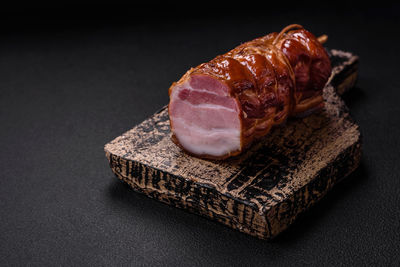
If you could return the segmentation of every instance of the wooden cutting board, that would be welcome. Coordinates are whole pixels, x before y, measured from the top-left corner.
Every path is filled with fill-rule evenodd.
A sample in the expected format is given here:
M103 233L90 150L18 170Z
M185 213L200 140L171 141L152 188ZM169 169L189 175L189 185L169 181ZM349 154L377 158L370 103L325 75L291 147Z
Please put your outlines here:
M105 145L105 152L112 170L118 178L127 183L135 190L159 201L202 215L245 233L264 239L270 239L288 227L300 213L305 211L322 198L334 185L354 171L359 165L361 153L361 140L359 128L351 118L348 109L339 96L355 84L357 76L358 57L350 53L337 50L329 50L333 68L331 79L324 89L325 107L323 112L301 119L291 119L282 127L273 129L266 138L238 157L222 161L204 160L187 155L170 140L169 118L166 106L137 126Z

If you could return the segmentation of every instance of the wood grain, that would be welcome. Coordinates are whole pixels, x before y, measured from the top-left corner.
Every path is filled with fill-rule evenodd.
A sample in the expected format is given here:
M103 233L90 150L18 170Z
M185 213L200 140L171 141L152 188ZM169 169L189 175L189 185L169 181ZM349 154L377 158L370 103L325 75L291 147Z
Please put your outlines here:
M118 178L127 183L135 190L165 203L202 215L245 233L264 239L269 239L277 235L293 223L297 216L320 200L334 185L347 176L358 167L361 153L361 139L358 127L351 118L347 108L339 96L355 84L357 76L358 57L350 53L337 50L329 50L333 66L332 76L324 89L325 109L321 113L300 119L291 119L282 127L273 129L271 133L245 153L237 157L222 161L205 160L189 156L183 152L171 141L168 114L166 107L132 129L105 145L105 152L112 170Z

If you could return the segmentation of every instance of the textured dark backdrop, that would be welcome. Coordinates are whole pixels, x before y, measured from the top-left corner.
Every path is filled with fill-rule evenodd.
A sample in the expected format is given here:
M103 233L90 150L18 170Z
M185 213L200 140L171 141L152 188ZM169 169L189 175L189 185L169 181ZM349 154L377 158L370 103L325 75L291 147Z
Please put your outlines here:
M101 5L67 6L59 5L52 8L14 7L0 11L0 265L113 265L118 264L173 265L286 265L297 264L354 265L365 264L400 265L400 213L400 111L399 36L398 6L363 7L340 4L321 6L310 5L306 6L275 3L271 6L243 5L224 7L223 3L210 8L211 0L206 5L182 9L152 2L139 6ZM162 204L136 193L113 176L103 152L104 144L139 123L168 102L167 90L171 82L178 79L187 69L226 51L242 42L279 29L290 23L300 23L317 35L329 34L328 46L353 52L361 56L358 86L344 96L354 118L360 125L364 142L362 164L356 172L339 185L311 210L300 217L296 223L272 242L259 240L203 218Z

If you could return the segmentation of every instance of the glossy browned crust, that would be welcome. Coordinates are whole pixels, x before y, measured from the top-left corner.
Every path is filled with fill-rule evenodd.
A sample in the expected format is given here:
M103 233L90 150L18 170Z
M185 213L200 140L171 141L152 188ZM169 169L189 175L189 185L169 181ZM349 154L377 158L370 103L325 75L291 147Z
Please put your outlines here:
M322 90L331 73L331 66L329 58L324 48L313 34L307 31L300 25L294 24L286 27L279 33L272 33L242 44L223 55L218 56L212 60L189 70L178 82L172 84L169 90L170 95L175 86L184 82L192 75L197 74L209 75L227 84L230 89L230 95L238 101L240 110L241 132L241 146L238 150L219 157L207 155L195 155L203 158L222 159L238 155L256 140L266 135L272 127L284 123L289 116L304 116L323 108ZM182 148L177 138L173 136L172 140ZM173 123L171 119L171 129L173 133Z

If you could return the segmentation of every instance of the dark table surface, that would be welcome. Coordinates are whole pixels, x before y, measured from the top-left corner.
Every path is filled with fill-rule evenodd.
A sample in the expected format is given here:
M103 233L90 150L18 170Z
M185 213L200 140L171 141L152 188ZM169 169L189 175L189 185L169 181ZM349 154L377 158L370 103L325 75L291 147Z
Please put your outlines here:
M176 10L166 13L161 9L154 13L149 5L139 9L118 7L109 12L102 7L97 14L85 17L90 8L67 17L60 6L56 11L35 13L28 10L21 13L11 12L2 17L0 47L0 265L140 265L294 265L310 264L315 265L400 265L400 128L399 19L399 6L363 7L299 7L292 9L275 7L273 12L236 8L209 10L201 8L193 15ZM356 87L343 96L360 128L363 136L363 156L360 168L330 192L320 203L304 214L286 231L271 242L259 240L204 218L160 203L137 193L113 176L103 151L104 144L141 122L168 102L167 88L188 69L230 49L244 41L278 30L289 23L300 23L317 35L325 33L329 35L328 47L354 52L360 56L359 80Z

